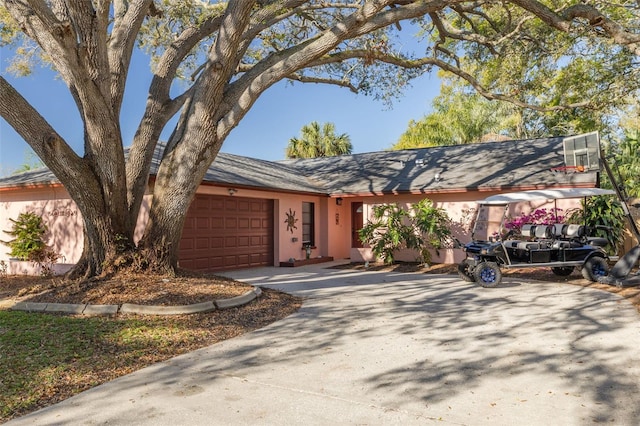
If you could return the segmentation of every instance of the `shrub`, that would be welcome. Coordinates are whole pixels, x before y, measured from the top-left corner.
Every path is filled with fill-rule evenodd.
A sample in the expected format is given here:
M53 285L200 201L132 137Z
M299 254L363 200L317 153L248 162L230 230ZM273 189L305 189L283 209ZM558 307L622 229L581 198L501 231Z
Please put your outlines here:
M423 262L427 264L431 264L431 254L429 249L433 249L438 256L441 253L438 251L450 242L451 236L451 220L444 209L436 207L432 200L424 199L412 206L414 217L414 224L421 238L417 239L419 244L418 249L420 250Z
M412 226L405 223L409 216L407 211L400 208L397 203L377 206L373 207L373 217L359 232L360 239L365 243L370 245L374 254L378 257L382 258L385 263L390 264L394 263L394 252L399 249L404 247L411 248L416 248L416 241L417 237Z
M1 241L11 249L9 255L17 259L25 261L30 261L39 266L43 275L52 275L52 265L58 260L59 255L46 245L44 241L44 237L48 230L41 217L31 212L19 214L17 219L9 219L13 223L11 231L3 231L14 238L9 241Z
M7 242L3 241L11 250L9 255L20 260L29 260L34 254L44 250L46 246L43 239L47 229L41 217L33 213L28 212L19 214L18 219L8 219L13 223L11 231L3 231L15 238Z
M412 205L409 210L401 209L397 203L380 205L373 208L373 217L359 232L360 240L370 245L373 253L387 264L395 263L394 253L403 248L418 250L424 263L431 263L431 254L428 249L434 249L438 255L440 250L447 243L451 236L450 219L444 210L436 207L430 199L425 199Z
M626 219L622 205L616 200L610 197L590 197L581 201L582 208L573 209L567 212L566 223L573 223L586 225L591 236L598 236L607 238L611 244L611 252L616 253L618 248L623 242L623 235ZM595 228L601 226L611 227L612 230L608 233L604 230Z

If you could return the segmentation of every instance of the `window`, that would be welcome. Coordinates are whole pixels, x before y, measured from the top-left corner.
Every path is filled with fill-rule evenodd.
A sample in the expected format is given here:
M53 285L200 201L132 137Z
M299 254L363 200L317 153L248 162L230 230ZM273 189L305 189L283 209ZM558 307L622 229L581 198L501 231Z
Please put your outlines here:
M314 233L315 227L314 203L308 202L302 202L302 239L303 244L308 244L315 247L315 237Z

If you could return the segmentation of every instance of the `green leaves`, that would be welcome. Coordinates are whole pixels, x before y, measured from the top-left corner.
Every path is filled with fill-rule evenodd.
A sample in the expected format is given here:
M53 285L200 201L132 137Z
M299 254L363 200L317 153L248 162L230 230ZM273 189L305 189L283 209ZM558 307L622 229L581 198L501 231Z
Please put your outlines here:
M640 129L636 129L627 131L625 137L613 147L613 154L614 172L620 173L620 179L624 186L629 197L640 197Z
M581 202L582 209L577 209L567 212L565 219L565 223L571 223L584 224L599 236L604 237L609 237L613 247L609 248L614 254L622 243L624 238L623 234L626 218L622 206L615 198L605 196L587 198ZM608 236L604 230L596 230L597 225L612 227L612 230Z
M373 253L378 257L382 258L385 263L392 264L395 260L394 256L397 251L405 248L417 250L420 254L422 261L428 264L432 261L429 249L434 249L436 253L449 241L451 235L450 226L450 219L444 210L436 207L430 199L424 199L412 205L409 210L402 209L397 203L380 205L373 208L373 217L359 232L360 239L365 243L370 245Z
M408 128L400 137L392 149L405 149L410 148L472 143L481 141L485 135L516 135L521 116L513 105L504 102L487 100L463 85L458 81L444 83L441 87L441 92L432 102L433 112L425 116L419 121L411 121Z
M350 154L353 148L349 136L345 133L338 135L335 134L335 125L332 123L324 123L322 126L316 121L302 127L300 138L291 138L286 149L286 158L310 158L325 157Z
M555 2L532 2L528 12L510 2L488 3L475 7L453 6L434 17L436 29L431 31L431 41L438 48L436 55L454 68L443 75L463 78L468 86L483 89L483 96L506 100L532 109L522 112L520 135L527 137L546 136L553 134L571 134L615 128L615 115L633 99L638 97L640 88L638 52L614 42L602 27L583 18L578 18L553 28L546 16L529 14L541 3L552 9L547 12L559 21L565 19L562 9L580 4L574 0L560 6ZM597 1L585 6L592 13L615 20L616 26L638 36L639 7ZM433 24L427 21L425 28Z
M11 248L10 256L14 257L21 260L30 260L33 256L47 248L43 239L47 229L41 217L31 212L19 214L17 219L9 219L13 224L12 229L4 232L14 237L11 241L2 243Z

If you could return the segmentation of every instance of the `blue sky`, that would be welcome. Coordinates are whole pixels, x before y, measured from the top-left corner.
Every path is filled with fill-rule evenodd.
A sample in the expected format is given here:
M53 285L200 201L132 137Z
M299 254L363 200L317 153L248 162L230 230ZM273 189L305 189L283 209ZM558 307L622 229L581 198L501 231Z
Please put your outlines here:
M296 84L292 86L283 82L271 88L257 102L238 127L234 129L223 145L222 151L230 153L268 160L283 159L286 146L290 138L298 136L302 126L313 121L334 123L338 134L346 133L350 136L355 153L383 150L391 146L406 129L410 119L419 119L430 111L431 100L439 93L439 81L434 73L415 80L402 96L395 100L391 109L381 102L362 95L356 95L346 89L324 85ZM48 69L37 68L29 77L15 78L5 72L9 51L0 49L0 66L6 79L29 100L78 153L82 153L82 123L65 85ZM144 107L150 76L148 60L144 55L138 54L134 61L128 84L121 120L124 141L126 147L134 134ZM0 176L10 172L26 162L30 148L8 124L0 118ZM162 136L165 140L170 133L171 128L167 128Z

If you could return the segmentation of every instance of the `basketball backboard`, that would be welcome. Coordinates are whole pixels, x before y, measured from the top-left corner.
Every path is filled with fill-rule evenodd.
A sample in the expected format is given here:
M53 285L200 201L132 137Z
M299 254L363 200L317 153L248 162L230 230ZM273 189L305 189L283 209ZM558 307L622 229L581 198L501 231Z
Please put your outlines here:
M600 142L598 132L590 133L569 137L563 140L565 166L581 172L592 171L600 171Z

